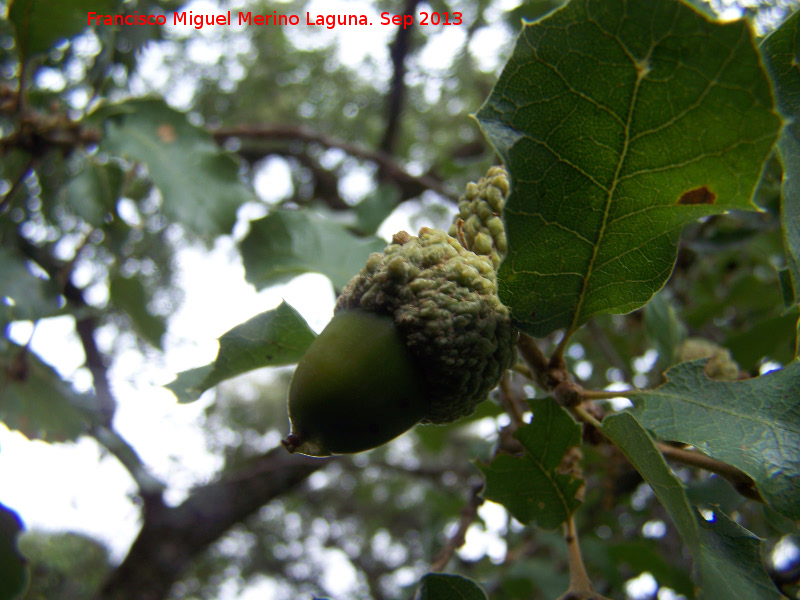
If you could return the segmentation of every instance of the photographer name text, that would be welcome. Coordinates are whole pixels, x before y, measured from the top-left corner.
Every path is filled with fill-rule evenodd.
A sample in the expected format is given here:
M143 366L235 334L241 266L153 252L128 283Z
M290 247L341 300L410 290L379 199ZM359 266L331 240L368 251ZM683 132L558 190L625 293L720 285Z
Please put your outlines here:
M240 26L296 26L300 25L324 27L330 29L340 26L369 26L374 25L367 16L362 14L313 14L307 11L304 22L299 15L289 15L276 13L270 14L254 14L250 12L238 12L237 16L232 18L231 12L215 14L194 14L191 10L172 14L172 25L177 26L191 26L198 30L206 26L230 26L234 24ZM392 14L388 12L381 12L379 25L394 25L406 28L416 23L423 26L456 25L462 25L462 12L420 12L418 16L407 14ZM168 17L164 15L152 15L135 13L129 14L102 14L88 11L88 25L132 26L137 25L167 25Z

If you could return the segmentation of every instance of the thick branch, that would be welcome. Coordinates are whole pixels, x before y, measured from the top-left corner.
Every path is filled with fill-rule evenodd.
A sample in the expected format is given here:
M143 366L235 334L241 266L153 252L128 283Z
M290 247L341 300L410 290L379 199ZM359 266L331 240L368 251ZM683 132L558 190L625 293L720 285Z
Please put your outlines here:
M293 489L314 472L327 464L330 460L309 458L286 453L282 448L276 448L258 458L241 470L222 477L219 481L198 488L178 507L168 507L161 503L145 506L143 527L124 561L111 575L94 600L161 600L166 597L174 583L181 577L196 556L221 537L231 526L244 520L273 499Z

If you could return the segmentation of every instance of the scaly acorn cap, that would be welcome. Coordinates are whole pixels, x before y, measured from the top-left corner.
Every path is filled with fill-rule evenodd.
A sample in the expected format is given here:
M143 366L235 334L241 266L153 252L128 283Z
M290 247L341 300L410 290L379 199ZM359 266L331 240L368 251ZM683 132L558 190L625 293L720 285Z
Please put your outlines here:
M503 372L514 364L518 333L512 325L508 310L498 299L495 267L490 256L481 256L464 248L458 240L439 230L421 228L418 238L403 232L394 235L393 242L383 252L370 255L365 268L348 283L337 301L335 312L358 309L377 314L391 316L416 365L422 374L427 409L421 422L442 424L454 421L473 412L475 408L499 382Z
M733 381L738 380L740 372L740 366L733 358L729 350L712 341L702 338L687 338L676 350L676 361L680 363L704 358L708 359L704 371L709 378L724 381Z
M489 169L486 175L476 183L468 182L464 195L459 199L458 206L459 210L448 232L450 236L458 238L466 248L478 254L491 257L495 271L499 268L500 264L507 253L507 242L502 213L510 187L508 175L504 167L495 165Z

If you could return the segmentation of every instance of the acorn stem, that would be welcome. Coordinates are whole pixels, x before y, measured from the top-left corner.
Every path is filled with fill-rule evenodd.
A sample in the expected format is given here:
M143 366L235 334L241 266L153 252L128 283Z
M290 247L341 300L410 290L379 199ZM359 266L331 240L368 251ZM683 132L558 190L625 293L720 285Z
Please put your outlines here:
M302 445L302 441L299 437L294 434L290 433L287 437L281 440L281 444L286 448L289 453L293 453Z

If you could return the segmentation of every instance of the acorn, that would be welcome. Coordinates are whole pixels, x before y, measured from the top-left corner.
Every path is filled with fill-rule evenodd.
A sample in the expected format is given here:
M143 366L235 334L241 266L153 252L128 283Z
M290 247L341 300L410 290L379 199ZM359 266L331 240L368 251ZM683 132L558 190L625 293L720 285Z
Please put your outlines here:
M289 451L316 456L364 451L390 441L417 423L445 424L470 414L499 382L503 372L514 364L518 334L511 322L509 312L498 298L495 267L491 255L478 255L441 230L421 228L418 238L400 231L382 253L371 254L363 270L348 283L337 301L334 317L324 331L316 338L297 367L290 386L288 406L292 433L282 442Z
M426 409L421 375L390 316L371 313L358 309L338 312L327 327L314 341L297 366L290 388L289 404L292 432L283 442L289 451L314 456L358 452L378 446L401 434L424 418Z
M702 359L708 359L704 369L705 374L712 379L724 381L734 381L739 379L740 373L740 366L733 358L730 350L712 341L702 338L693 337L685 339L675 351L676 362L679 363Z

